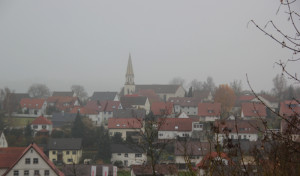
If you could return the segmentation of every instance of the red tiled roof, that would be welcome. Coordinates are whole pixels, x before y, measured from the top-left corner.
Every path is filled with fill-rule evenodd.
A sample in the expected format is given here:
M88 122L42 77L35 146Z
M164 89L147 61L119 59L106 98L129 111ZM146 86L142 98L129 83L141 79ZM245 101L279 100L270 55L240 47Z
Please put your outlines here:
M48 97L47 102L48 103L54 103L56 107L57 108L62 111L67 111L71 108L73 108L75 103L78 99L77 97L60 96L51 96L53 97Z
M159 102L160 101L160 97L153 91L155 90L149 89L142 89L138 91L138 95L142 96L146 96L149 100L149 101L151 104L155 102Z
M169 102L153 102L151 105L151 110L154 115L171 115L173 111L173 103Z
M108 121L108 129L138 129L142 128L143 124L142 119L134 118L109 118Z
M243 95L239 97L238 100L241 101L250 101L256 98L254 95Z
M21 98L20 104L21 108L36 109L41 109L45 101L45 99L33 98L23 98L22 100Z
M216 117L220 116L221 112L221 103L199 103L198 106L198 116L204 117L211 116Z
M288 101L281 102L280 105L280 115L283 116L299 116L300 112L300 103L295 100L286 100Z
M238 121L232 120L227 120L225 121L219 120L214 122L214 126L218 128L220 134L225 133L243 133L252 134L256 134L260 131L257 130L258 127L260 130L264 130L264 128L261 122L262 121L254 120L236 120Z
M266 117L267 115L266 113L266 109L265 105L264 105L260 103L242 103L242 112L245 117Z
M86 115L99 114L99 112L97 110L84 107L75 107L69 112L72 114L77 114L78 112L83 115Z
M44 153L41 148L40 148L34 143L30 144L25 150L24 149L20 156L14 159L16 160L14 162L10 167L3 175L5 175L9 173L13 168L29 150L32 148L37 152L40 156L49 166L58 176L64 176L64 174L59 170L55 167L55 166Z
M23 152L26 148L27 147L8 147L6 148L0 148L0 169L5 168L9 168L15 162L17 158L19 158Z
M196 166L198 168L202 168L210 164L207 162L209 162L214 159L217 158L219 158L224 159L228 161L228 164L233 164L233 163L229 157L228 157L226 153L220 152L210 152L212 153L208 153Z
M40 116L37 118L33 121L32 120L32 124L38 125L39 124L45 124L52 125L52 122L46 118L42 116Z
M118 108L120 105L121 104L120 101L106 101L106 103L107 103L104 111L107 112L111 112L117 109L118 109Z
M159 127L159 131L192 131L192 122L196 120L194 120L190 118L160 118L159 121L160 126Z

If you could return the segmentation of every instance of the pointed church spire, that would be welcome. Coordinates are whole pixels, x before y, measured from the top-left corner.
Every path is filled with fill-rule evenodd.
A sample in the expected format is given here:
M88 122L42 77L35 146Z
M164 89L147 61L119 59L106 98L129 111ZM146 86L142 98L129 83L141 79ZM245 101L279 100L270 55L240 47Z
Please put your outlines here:
M133 70L131 58L131 54L129 52L129 56L127 68L126 76L133 75L134 75Z
M126 76L126 83L124 84L133 85L134 85L134 76L132 63L131 59L131 55L129 52L129 57L128 62Z

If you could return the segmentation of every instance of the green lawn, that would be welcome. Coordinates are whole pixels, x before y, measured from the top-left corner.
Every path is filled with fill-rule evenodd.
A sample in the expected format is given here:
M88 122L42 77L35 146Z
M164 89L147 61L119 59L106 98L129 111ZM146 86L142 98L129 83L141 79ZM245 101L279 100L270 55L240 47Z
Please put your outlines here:
M15 128L25 127L27 124L32 122L35 118L29 118L25 117L27 118L15 117L7 117L5 118L4 119L4 123L7 124L8 127L17 127Z

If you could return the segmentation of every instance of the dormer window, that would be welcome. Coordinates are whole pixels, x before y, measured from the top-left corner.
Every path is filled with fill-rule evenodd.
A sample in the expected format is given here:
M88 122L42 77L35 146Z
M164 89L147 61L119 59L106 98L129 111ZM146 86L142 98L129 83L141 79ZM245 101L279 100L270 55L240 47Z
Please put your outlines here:
M121 125L119 124L115 125L118 127Z
M113 110L115 107L116 106L112 106Z
M178 128L178 126L175 126L175 130L179 129Z
M208 113L213 113L215 111L213 110L208 110Z
M252 112L257 114L259 112L256 110L252 110L254 111Z

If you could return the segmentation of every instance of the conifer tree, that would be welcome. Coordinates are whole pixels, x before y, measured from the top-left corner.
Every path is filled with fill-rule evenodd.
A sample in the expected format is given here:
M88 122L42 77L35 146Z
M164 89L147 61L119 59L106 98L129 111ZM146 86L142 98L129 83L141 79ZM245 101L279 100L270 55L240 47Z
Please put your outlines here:
M79 112L77 114L71 130L72 137L76 138L80 138L84 137L84 133L85 129L84 123L83 123L80 115Z

